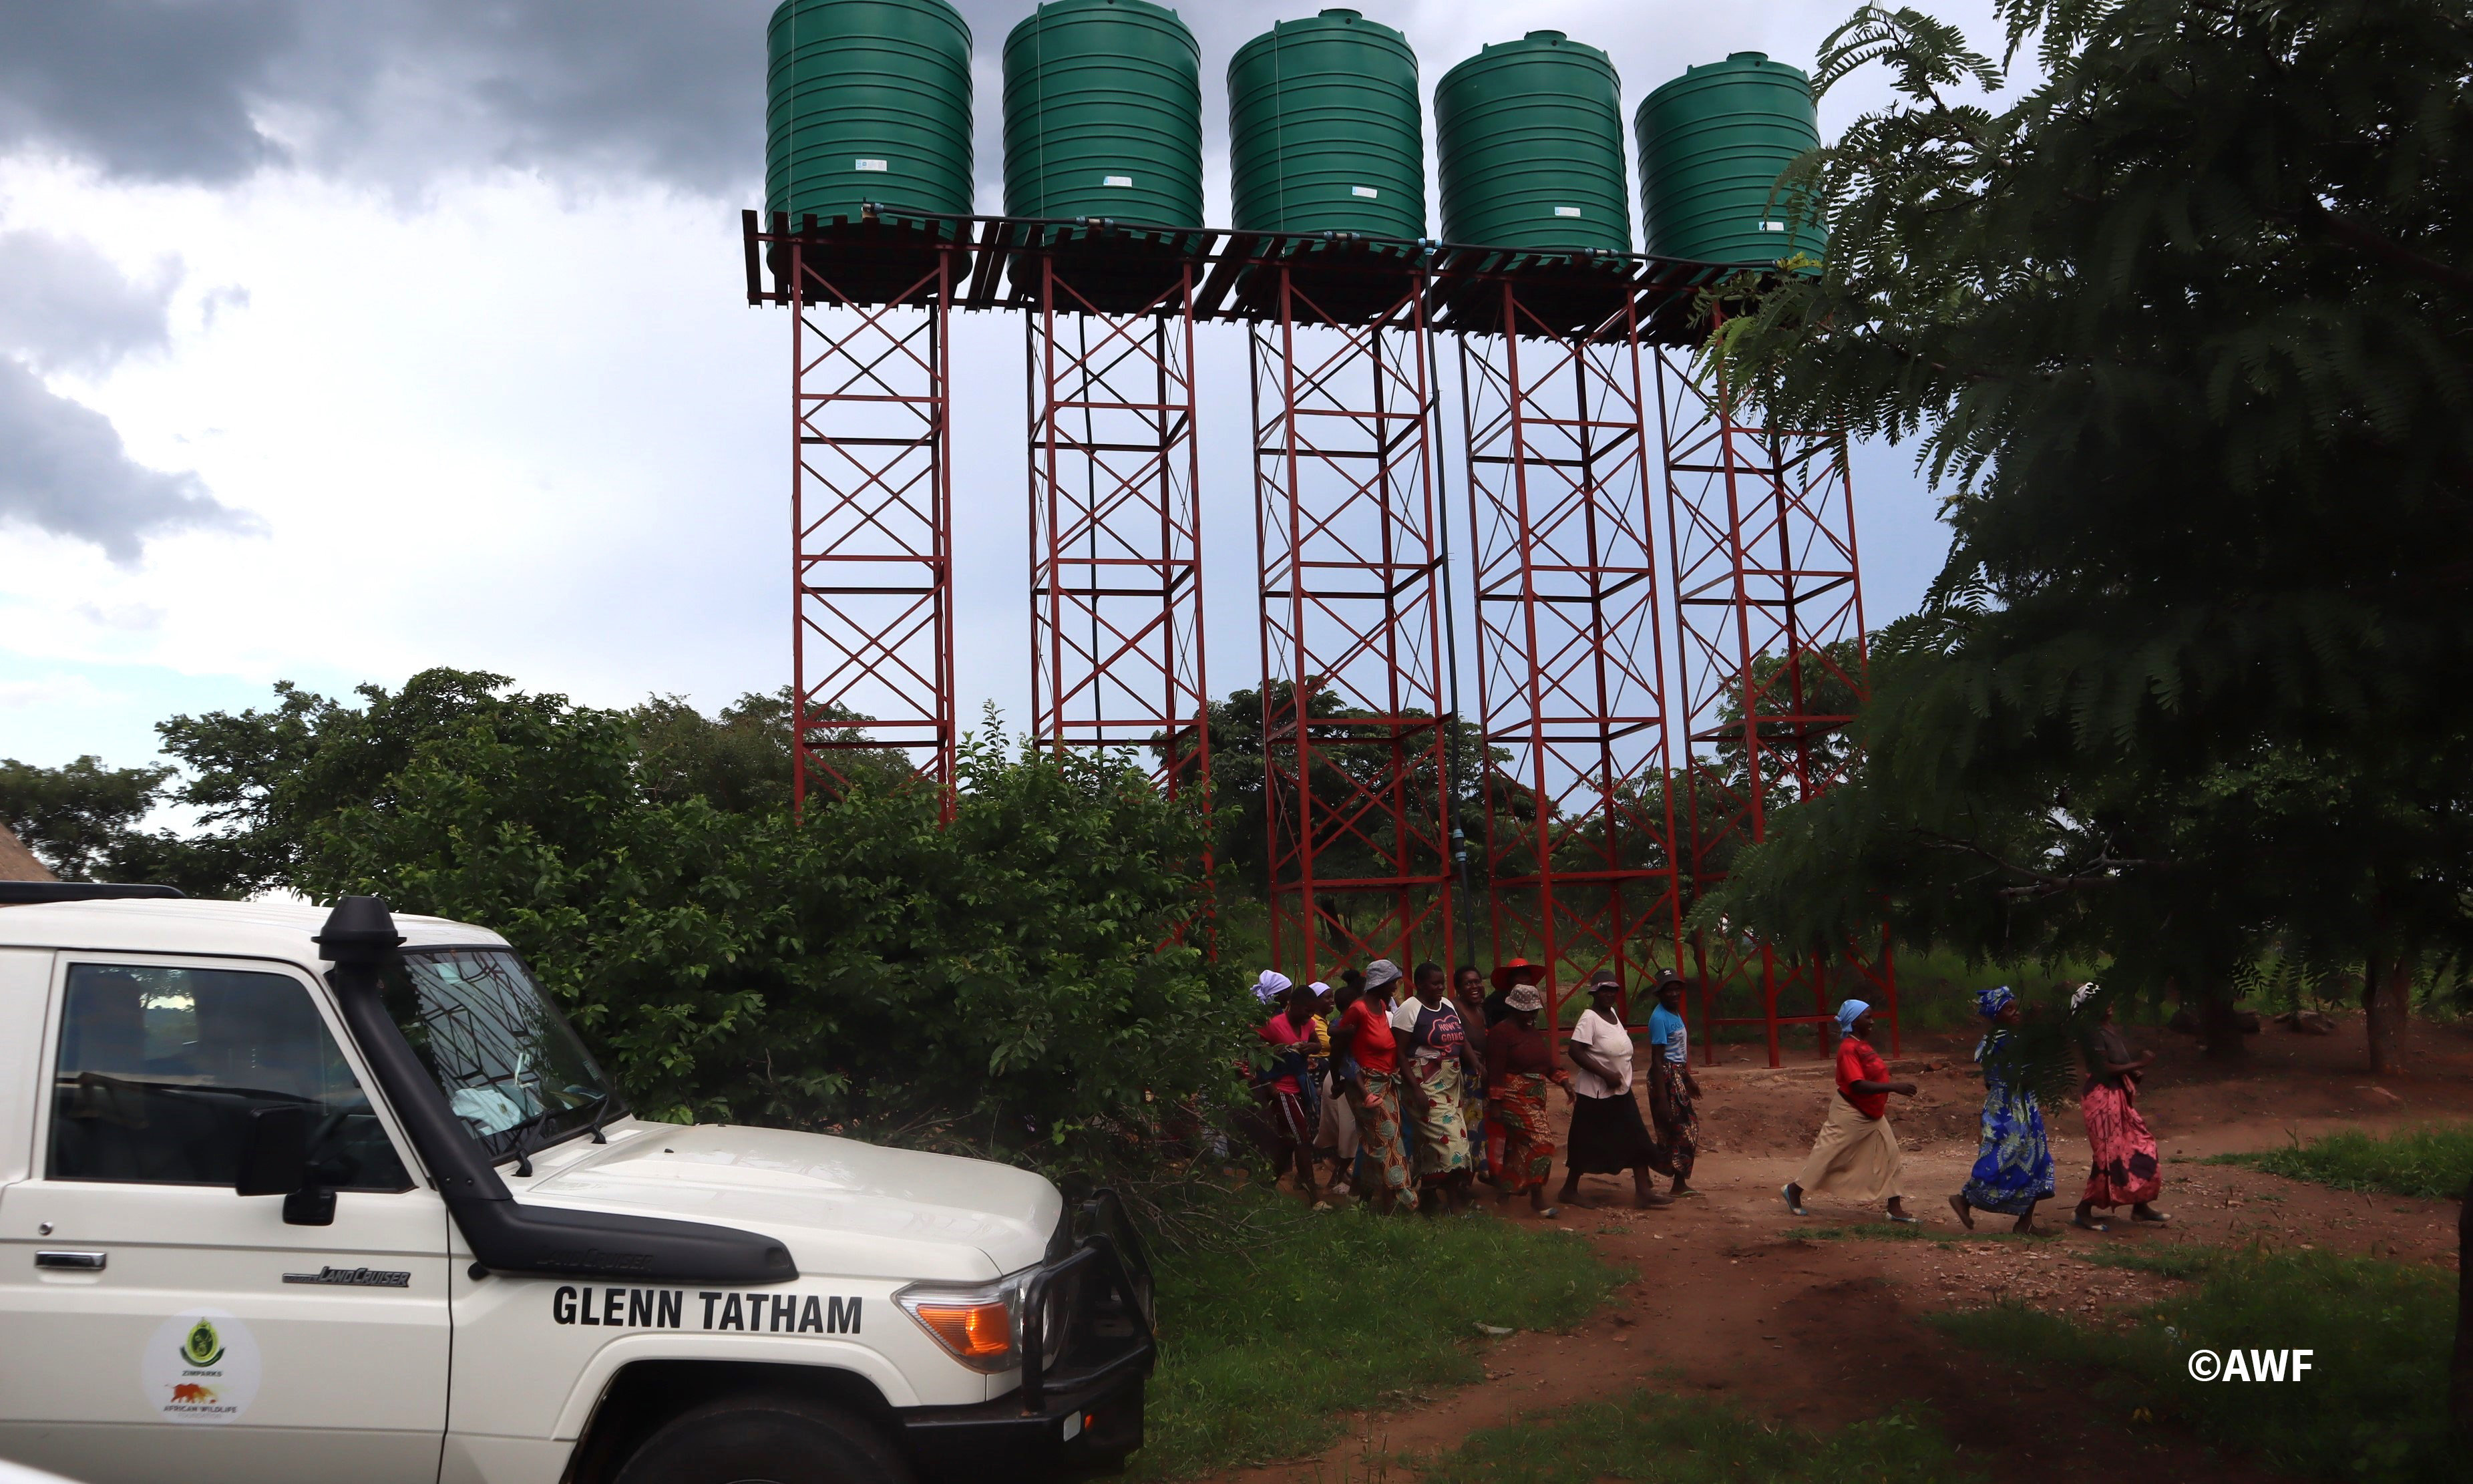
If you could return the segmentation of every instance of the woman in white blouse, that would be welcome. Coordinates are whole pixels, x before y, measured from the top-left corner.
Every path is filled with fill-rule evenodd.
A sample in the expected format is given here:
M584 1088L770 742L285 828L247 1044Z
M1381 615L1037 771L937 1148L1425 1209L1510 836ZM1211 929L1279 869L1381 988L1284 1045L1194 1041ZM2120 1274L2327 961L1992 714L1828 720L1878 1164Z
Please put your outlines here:
M1631 1088L1633 1044L1619 1014L1620 985L1611 973L1600 973L1591 987L1591 1007L1580 1016L1564 1047L1574 1067L1574 1100L1566 1180L1557 1200L1577 1206L1580 1175L1632 1172L1636 1206L1651 1209L1672 1203L1651 1187L1651 1171L1667 1162L1645 1122Z

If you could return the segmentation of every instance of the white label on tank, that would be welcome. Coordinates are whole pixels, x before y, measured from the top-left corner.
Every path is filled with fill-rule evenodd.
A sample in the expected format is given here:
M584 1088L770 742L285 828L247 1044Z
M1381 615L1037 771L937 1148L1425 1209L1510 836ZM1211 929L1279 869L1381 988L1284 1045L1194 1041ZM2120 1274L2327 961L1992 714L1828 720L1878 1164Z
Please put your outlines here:
M1788 229L1788 224L1781 221L1765 221L1760 225L1763 231L1783 232Z
M1134 186L1134 180L1129 176L1105 176L1103 180L1103 186L1128 188Z
M1554 215L1559 218L1578 218L1582 215L1581 208L1574 206L1556 206L1554 210Z
M1379 192L1377 188L1359 185L1352 187L1352 193L1354 197L1371 200L1379 199Z
M884 172L889 168L885 159L861 157L854 160L854 168L859 171Z

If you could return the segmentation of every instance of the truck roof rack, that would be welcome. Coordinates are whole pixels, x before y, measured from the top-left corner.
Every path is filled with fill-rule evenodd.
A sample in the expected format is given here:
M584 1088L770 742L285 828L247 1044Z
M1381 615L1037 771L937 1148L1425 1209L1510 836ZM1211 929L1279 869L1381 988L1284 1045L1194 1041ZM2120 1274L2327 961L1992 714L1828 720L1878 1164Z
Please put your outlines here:
M0 905L53 903L85 900L133 898L178 898L185 895L175 887L156 884L48 881L37 882L0 881Z

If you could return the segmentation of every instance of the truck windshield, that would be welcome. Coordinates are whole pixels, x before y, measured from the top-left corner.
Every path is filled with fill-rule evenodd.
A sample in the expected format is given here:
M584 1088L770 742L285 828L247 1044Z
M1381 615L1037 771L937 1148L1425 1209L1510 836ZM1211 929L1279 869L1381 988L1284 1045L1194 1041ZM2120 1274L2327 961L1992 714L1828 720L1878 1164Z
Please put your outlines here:
M607 1077L516 955L503 948L406 949L382 980L388 1009L415 1051L447 1096L451 1107L495 1161L547 1145L616 1116L621 1107Z

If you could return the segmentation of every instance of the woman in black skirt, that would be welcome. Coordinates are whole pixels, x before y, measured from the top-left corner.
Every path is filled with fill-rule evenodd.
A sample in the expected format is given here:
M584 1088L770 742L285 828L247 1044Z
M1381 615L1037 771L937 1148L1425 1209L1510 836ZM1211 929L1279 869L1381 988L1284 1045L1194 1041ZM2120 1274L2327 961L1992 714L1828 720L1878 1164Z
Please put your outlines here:
M1574 1067L1574 1104L1570 1135L1567 1177L1557 1200L1577 1206L1580 1175L1632 1172L1637 1207L1651 1208L1672 1204L1651 1187L1651 1171L1668 1163L1644 1120L1631 1087L1632 1041L1618 1012L1620 986L1611 973L1601 973L1591 987L1591 1005L1573 1027L1565 1048Z

